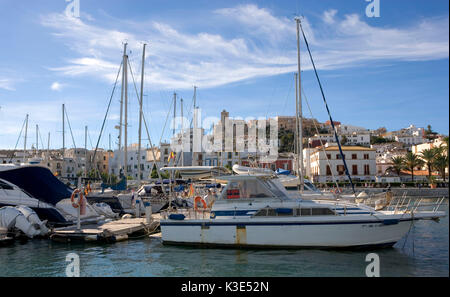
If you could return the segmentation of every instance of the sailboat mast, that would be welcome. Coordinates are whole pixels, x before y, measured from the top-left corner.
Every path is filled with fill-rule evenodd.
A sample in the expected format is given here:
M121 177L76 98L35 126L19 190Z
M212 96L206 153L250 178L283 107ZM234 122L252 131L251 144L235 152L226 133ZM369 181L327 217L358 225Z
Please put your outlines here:
M299 151L299 112L298 107L299 109L298 96L298 72L294 74L295 83L295 87L296 107L296 117L295 121L296 125L295 132L295 163L297 175L298 176L300 177L300 172Z
M146 44L144 44L143 47L142 65L141 78L141 88L140 99L139 106L140 104L139 113L139 125L138 138L139 136L138 145L138 179L140 183L141 181L141 140L142 126L143 106L143 96L144 76L145 55Z
M62 108L62 139L63 143L62 152L62 157L64 160L65 152L65 106L63 103Z
M124 104L124 168L125 176L127 179L128 175L128 142L127 144L128 138L128 130L127 132L128 126L128 55L125 54L124 59L124 64L123 71L125 72L124 79L124 99L125 97Z
M194 138L195 133L197 126L197 105L196 107L197 88L198 87L194 86L194 90L193 105L193 130L189 133L192 133L192 137ZM191 165L194 166L194 145L193 143L195 142L192 142L191 154Z
M27 144L27 136L28 122L29 116L27 113L26 118L25 134L24 139L24 150L23 159L23 163L25 163L26 150Z
M121 91L120 110L120 115L119 134L119 150L123 149L122 148L122 137L123 117L123 103L124 91L125 71L123 66L122 71L122 86ZM127 43L125 43L124 46L123 61L123 65L125 65L125 57L126 53Z
M298 96L298 113L299 123L298 127L299 131L298 143L299 155L300 170L299 175L300 187L300 191L302 194L304 187L304 173L303 150L303 123L302 108L301 85L301 70L300 47L300 18L295 18L297 26L297 45L298 67L298 88L297 92Z
M181 166L184 166L184 126L183 109L183 98L180 99L181 111L181 149Z
M174 93L174 97L173 100L174 104L173 119L173 137L175 136L176 122L176 99L177 95L178 94Z
M85 126L85 148L84 146L85 150L85 159L84 174L84 178L87 178L87 168L88 164L87 155L87 136L88 126Z
M37 158L39 147L38 137L39 135L39 127L36 123L36 152L35 154Z
M48 158L47 160L51 159L50 158L50 131L48 134L47 152L47 158Z

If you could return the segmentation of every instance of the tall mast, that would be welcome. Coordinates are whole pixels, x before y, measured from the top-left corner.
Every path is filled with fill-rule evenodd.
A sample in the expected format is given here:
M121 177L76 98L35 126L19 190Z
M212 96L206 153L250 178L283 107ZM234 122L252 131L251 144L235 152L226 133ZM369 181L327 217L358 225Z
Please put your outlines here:
M127 44L126 42L124 45L123 61L122 74L122 86L121 91L120 110L120 115L119 134L119 150L123 149L122 148L122 137L123 117L123 103L124 91L125 71L124 69L126 52Z
M64 160L65 152L65 106L63 103L62 108L62 138L63 144L62 153L62 157Z
M298 63L298 102L299 124L299 140L298 138L299 143L298 148L299 146L299 152L300 172L299 178L300 184L300 191L302 194L304 187L304 174L303 151L303 125L302 108L301 85L301 71L300 48L300 18L295 18L297 26L297 41Z
M295 138L295 160L297 171L297 176L301 177L300 176L300 171L299 152L299 116L298 89L298 73L294 73L295 82L295 86L296 106L296 116L295 123L296 121Z
M191 158L192 160L191 165L194 166L194 156L195 158L194 149L194 134L196 130L197 126L197 105L196 107L197 88L198 87L194 86L193 109L193 130L189 132L192 133L192 140L191 154ZM191 137L190 135L189 137Z
M143 47L142 65L141 78L141 90L140 99L139 118L139 129L138 133L139 135L138 146L138 177L139 183L141 180L141 138L142 126L143 106L143 96L144 76L145 55L146 44L144 44Z
M123 70L125 71L124 90L125 99L124 104L124 157L124 165L125 169L124 170L126 179L128 176L128 142L127 144L128 139L127 138L128 134L127 130L128 126L128 55L125 54L124 58L124 63Z
M48 138L47 153L47 157L49 161L50 158L50 131L48 134Z
M173 136L175 136L176 122L175 123L176 119L176 99L177 95L178 94L174 93L174 97L173 100L174 104L173 119L174 119L173 122Z
M27 136L28 122L29 116L27 113L26 118L26 125L25 129L24 144L24 150L23 159L23 163L25 163L26 150L27 142Z
M85 126L85 148L84 146L85 150L85 160L84 173L84 177L87 178L87 168L88 164L87 153L87 136L88 126Z
M181 149L181 166L184 166L184 127L183 110L183 98L180 99L181 111Z
M39 127L36 123L36 152L35 154L37 158L39 147L38 137L39 135Z

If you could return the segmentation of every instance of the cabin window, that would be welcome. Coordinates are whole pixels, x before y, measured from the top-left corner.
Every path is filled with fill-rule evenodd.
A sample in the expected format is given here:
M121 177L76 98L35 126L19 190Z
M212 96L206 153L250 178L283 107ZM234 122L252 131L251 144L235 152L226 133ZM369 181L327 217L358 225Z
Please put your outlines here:
M311 214L311 208L303 208L299 209L300 211L300 216L310 216Z
M328 208L312 208L312 215L334 215L334 212Z
M265 198L274 196L257 180L241 180L239 181L230 181L225 192L225 199L240 199L261 198Z

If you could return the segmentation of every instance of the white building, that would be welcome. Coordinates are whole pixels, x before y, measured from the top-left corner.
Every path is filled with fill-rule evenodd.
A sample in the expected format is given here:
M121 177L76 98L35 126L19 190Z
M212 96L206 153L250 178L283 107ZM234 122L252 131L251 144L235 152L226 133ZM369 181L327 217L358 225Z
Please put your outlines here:
M400 142L408 146L411 146L424 143L427 140L421 136L417 136L404 134L402 135L395 135L394 138L395 141Z
M127 148L127 175L134 179L138 179L138 160L139 154L137 144L133 144ZM109 172L117 176L121 174L125 174L124 165L125 155L123 150L116 150L113 157L109 159ZM141 148L140 156L141 158L140 166L141 168L141 179L148 179L151 173L153 161L147 160L147 148Z
M345 181L348 179L345 172L344 164L337 146L325 147L325 153L322 148L317 148L310 156L310 168L312 180L315 182L333 182L333 174L338 181ZM350 175L354 181L374 181L376 172L376 151L370 148L355 146L342 146L343 151Z

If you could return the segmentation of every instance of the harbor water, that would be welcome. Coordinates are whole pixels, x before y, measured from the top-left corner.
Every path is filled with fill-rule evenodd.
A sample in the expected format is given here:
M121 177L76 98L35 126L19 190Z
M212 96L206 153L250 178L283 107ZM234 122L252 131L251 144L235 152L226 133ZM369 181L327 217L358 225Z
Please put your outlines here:
M336 250L263 250L199 248L162 245L161 240L146 238L127 241L114 244L65 244L52 242L48 240L32 240L24 244L16 242L13 246L0 248L0 277L28 276L33 277L66 277L66 256L71 253L78 254L80 261L80 275L84 277L106 277L111 276L136 277L206 277L211 276L222 277L312 277L333 276L364 277L367 265L366 256L370 253L378 254L380 261L380 277L407 276L425 277L440 276L449 276L449 229L448 204L440 208L448 213L439 223L432 221L419 221L414 223L407 237L398 242L393 248L354 251Z

